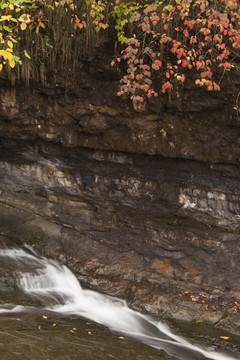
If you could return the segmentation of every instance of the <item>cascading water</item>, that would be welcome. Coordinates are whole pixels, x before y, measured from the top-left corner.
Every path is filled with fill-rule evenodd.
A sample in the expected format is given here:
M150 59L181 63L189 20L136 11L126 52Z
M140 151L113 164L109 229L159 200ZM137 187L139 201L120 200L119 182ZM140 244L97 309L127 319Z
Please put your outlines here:
M121 334L129 338L135 339L155 348L164 350L170 355L182 360L202 360L206 359L223 360L234 360L234 358L227 355L205 350L191 344L183 338L173 334L164 323L154 321L149 317L132 310L128 307L125 301L89 290L82 289L77 279L73 274L66 266L58 264L57 262L38 255L31 247L26 246L24 250L16 248L8 249L0 249L0 258L13 261L17 276L19 286L23 291L31 296L35 297L42 303L45 310L49 310L67 315L73 314L87 318L104 325L113 331ZM0 308L0 313L14 313L28 311L31 309L20 305L10 308L9 304L6 304Z

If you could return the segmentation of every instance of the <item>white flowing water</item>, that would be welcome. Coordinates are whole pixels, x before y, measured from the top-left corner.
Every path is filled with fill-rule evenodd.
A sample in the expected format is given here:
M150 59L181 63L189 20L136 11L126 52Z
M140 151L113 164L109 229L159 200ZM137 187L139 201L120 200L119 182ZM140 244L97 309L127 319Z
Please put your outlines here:
M149 317L132 310L127 306L126 302L117 298L108 296L89 290L82 289L79 282L72 272L66 266L61 265L54 261L38 255L30 247L26 246L25 250L21 249L0 249L0 257L13 261L19 286L24 292L40 300L44 309L67 315L76 315L90 319L107 327L114 332L121 334L128 338L135 339L155 348L164 350L170 355L181 360L201 360L205 359L224 360L237 360L227 355L207 350L194 345L183 338L172 333L166 325L160 322L155 321ZM0 309L0 313L14 313L27 311L30 309L20 305L11 307L7 304Z

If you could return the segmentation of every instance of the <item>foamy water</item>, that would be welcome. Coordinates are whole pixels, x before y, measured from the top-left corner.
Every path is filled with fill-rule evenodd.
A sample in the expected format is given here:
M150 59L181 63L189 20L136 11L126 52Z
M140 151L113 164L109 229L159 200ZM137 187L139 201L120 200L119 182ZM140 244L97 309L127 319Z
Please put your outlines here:
M16 275L19 287L27 294L40 300L44 309L67 315L73 314L79 316L84 317L107 327L111 330L130 338L138 340L155 348L164 350L169 354L180 360L202 360L206 359L223 360L238 360L228 355L207 350L194 345L185 339L172 333L172 331L164 324L130 309L124 301L117 298L104 295L94 291L82 289L80 283L71 271L65 266L60 264L55 261L38 255L30 247L26 247L26 250L20 249L0 249L0 256L13 261L16 269ZM20 304L14 307L6 303L0 310L0 313L14 313L32 311L32 308L25 307Z

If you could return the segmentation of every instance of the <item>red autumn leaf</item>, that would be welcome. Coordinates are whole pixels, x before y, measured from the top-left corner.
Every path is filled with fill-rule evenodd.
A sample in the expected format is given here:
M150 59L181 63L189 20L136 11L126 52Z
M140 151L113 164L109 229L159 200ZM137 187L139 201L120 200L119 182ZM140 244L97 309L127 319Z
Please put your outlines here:
M183 83L185 80L185 75L183 73L181 77L181 82Z

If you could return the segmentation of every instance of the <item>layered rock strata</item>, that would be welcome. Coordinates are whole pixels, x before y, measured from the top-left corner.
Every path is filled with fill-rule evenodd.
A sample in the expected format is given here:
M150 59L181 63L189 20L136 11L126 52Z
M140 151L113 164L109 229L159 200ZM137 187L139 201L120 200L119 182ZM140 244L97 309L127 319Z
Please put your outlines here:
M1 235L10 236L15 241L27 241L48 255L55 257L68 264L85 283L110 294L125 297L135 306L156 314L162 313L179 317L204 317L207 307L190 301L186 302L178 295L186 290L196 294L201 292L221 298L239 300L240 276L239 224L240 212L239 127L240 123L234 102L240 81L238 73L231 80L231 89L226 85L223 94L207 96L203 91L195 93L189 85L171 100L165 98L149 105L143 113L135 113L128 102L117 102L113 91L117 85L109 80L89 79L85 85L69 94L58 88L13 89L2 87L0 94L0 196L1 210L0 215ZM217 323L221 320L222 311L208 313L207 318ZM232 315L228 315L230 327L232 323ZM107 89L105 93L99 91L100 87Z

